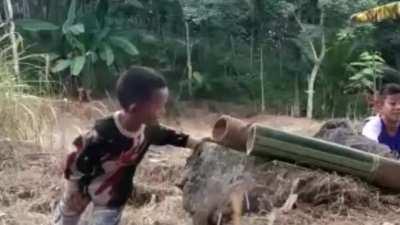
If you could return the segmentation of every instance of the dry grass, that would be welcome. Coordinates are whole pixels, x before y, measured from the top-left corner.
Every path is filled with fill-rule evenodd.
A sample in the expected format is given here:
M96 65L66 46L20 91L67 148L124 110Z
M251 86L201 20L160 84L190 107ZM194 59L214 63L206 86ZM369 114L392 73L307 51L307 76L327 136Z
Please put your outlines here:
M73 117L72 112L60 112L65 110L62 106L68 104L75 105L75 104L57 101L54 107L55 101L47 99L40 102L41 104L45 104L54 109L54 114L56 119L53 120L53 111L50 116L35 106L36 102L28 102L30 118L35 118L35 122L29 122L26 120L15 120L13 124L9 121L2 121L10 126L16 126L8 129L6 133L9 136L0 141L0 225L51 225L51 219L52 209L55 203L59 199L62 189L62 166L61 162L68 150L73 138L85 129L85 125L80 118ZM8 120L14 117L10 113L8 117ZM25 114L20 114L17 116L25 116ZM23 130L20 126L24 126Z
M30 143L43 144L43 141L48 139L45 134L49 131L55 122L56 116L55 111L48 100L32 95L33 89L23 81L21 74L15 74L13 68L14 63L12 55L12 50L9 46L9 34L5 33L0 38L0 135L0 139L9 139L15 141L21 141ZM24 65L24 71L35 71L40 78L42 74L47 74L48 68L44 66L36 65L28 63L24 60L42 56L30 55L23 55L23 51L20 47L21 51L20 60L19 64ZM18 38L18 45L22 45L22 38Z
M0 178L0 224L14 225L21 224L49 224L48 216L52 199L52 192L57 185L58 179L53 179L56 172L55 168L54 157L42 147L52 145L53 137L52 132L53 126L57 124L56 113L51 101L34 95L33 89L21 79L22 75L17 76L13 71L13 63L8 33L0 35ZM25 59L37 57L32 55L24 55L21 49L20 55L22 72L31 69L37 71L38 76L45 73L48 68L28 63ZM22 38L18 38L18 43L22 50Z
M51 210L51 206L54 202L54 197L59 191L59 179L54 179L54 177L59 176L54 157L48 153L40 153L40 147L32 144L23 144L19 142L6 141L2 141L1 144L0 152L6 152L11 153L7 159L0 159L1 164L0 171L0 224L14 225L37 224L49 224L49 215Z

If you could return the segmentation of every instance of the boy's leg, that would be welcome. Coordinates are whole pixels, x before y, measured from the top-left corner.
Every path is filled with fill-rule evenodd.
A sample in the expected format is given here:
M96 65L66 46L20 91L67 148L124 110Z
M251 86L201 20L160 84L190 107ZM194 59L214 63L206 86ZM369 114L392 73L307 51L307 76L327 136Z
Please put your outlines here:
M57 205L54 212L54 225L78 225L79 221L81 215L89 203L89 198L80 193L76 183L68 181L64 192L63 196Z
M92 219L90 223L88 224L93 225L118 225L121 219L121 218L123 207L119 207L113 208L104 206L94 205L92 213Z

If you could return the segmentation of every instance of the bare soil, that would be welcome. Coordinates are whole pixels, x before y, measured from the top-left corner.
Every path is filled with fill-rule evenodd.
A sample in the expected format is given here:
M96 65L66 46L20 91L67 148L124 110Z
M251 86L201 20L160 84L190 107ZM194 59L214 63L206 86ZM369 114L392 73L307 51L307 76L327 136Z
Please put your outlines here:
M75 136L89 127L93 120L108 113L110 105L97 103L85 106L75 104L65 105L58 111L59 118L47 143L41 146L28 143L16 142L0 138L0 225L50 225L52 208L58 199L62 190L62 159L71 147L70 143ZM182 206L182 193L176 185L181 178L187 157L191 155L191 150L166 146L151 149L139 167L135 181L137 188L124 211L122 225L191 224L191 217L184 212ZM341 190L336 193L338 203L309 204L299 205L284 213L279 206L274 206L271 210L254 215L244 215L241 219L243 224L314 224L337 225L370 225L377 224L381 225L400 224L400 201L398 196L386 197L385 201L378 201L373 205L374 199L370 199L369 203L364 205L347 203L340 205L343 193L379 198L380 191L365 189L363 182L356 182L350 185L346 184L340 185L346 181L339 179L331 182L333 190L351 187L352 191ZM177 116L166 118L164 122L196 137L205 137L210 135L213 123L221 114L230 110L237 112L238 108L231 109L227 106L222 106L223 110L211 110L204 106L189 105ZM269 115L257 115L249 116L243 112L241 118L249 122L257 122L287 131L308 135L312 135L321 127L321 122L285 116ZM319 195L321 190L309 188L309 194ZM82 224L90 213L90 206ZM320 181L324 182L324 177L320 177ZM354 196L355 201L360 199Z

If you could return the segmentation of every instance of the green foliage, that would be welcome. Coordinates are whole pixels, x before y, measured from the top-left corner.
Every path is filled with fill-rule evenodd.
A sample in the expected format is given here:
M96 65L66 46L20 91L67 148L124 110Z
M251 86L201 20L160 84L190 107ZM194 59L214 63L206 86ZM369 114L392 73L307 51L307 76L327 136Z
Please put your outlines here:
M359 56L359 60L349 64L348 71L351 75L349 78L350 83L348 85L348 89L352 90L361 91L361 92L366 91L370 92L375 93L379 90L381 82L383 72L382 67L385 62L383 58L376 52L364 52Z
M71 60L67 59L68 60L60 59L62 60L58 60L57 64L52 68L52 72L55 73L60 72L70 67L71 65Z
M110 7L107 1L103 0L99 1L91 12L82 13L82 4L78 4L77 0L71 0L65 21L59 26L47 21L35 19L31 20L21 20L25 23L19 23L21 28L32 32L51 32L52 42L57 44L49 46L48 50L44 49L45 52L51 52L55 57L51 58L53 62L52 73L63 73L67 75L80 76L88 76L82 80L90 81L83 85L90 86L93 80L97 79L95 73L98 60L102 61L109 67L108 70L113 71L117 60L125 56L122 54L117 54L114 52L123 52L131 56L137 56L139 52L135 45L131 42L130 38L119 34L122 27L118 25L120 19L114 15L114 8Z
M76 56L72 61L70 66L71 68L71 74L76 76L80 74L84 66L86 59L86 57L84 56Z
M81 85L101 91L114 85L115 75L133 64L149 66L158 69L164 73L175 96L183 99L188 97L183 87L188 86L186 56L185 22L189 23L192 55L194 99L201 98L244 103L253 105L261 102L259 91L260 87L259 78L260 66L263 65L265 78L264 86L266 107L276 113L288 113L293 104L299 101L303 112L305 107L307 81L315 61L315 56L309 41L314 45L315 50L318 54L322 47L322 37L325 36L326 56L322 61L315 86L315 110L317 117L348 116L347 108L357 108L358 112L362 112L362 99L356 99L352 94L357 91L367 90L371 85L371 71L370 65L358 56L364 52L380 52L387 65L381 68L382 72L372 69L372 74L398 76L400 67L400 30L396 21L359 26L350 23L350 15L377 5L391 2L387 0L357 0L353 1L335 0L204 0L200 1L188 0L160 0L156 1L138 0L113 1L101 0L78 1L74 0L34 0L30 1L14 0L20 4L29 4L31 15L24 15L16 21L31 53L48 53L51 57L52 72L63 79L73 76ZM264 60L260 60L259 48L264 48ZM302 22L302 28L296 20L295 16ZM356 89L345 89L349 84ZM323 14L323 25L319 22Z
M117 36L111 36L110 38L109 36L110 43L114 46L118 47L122 50L131 55L134 56L138 55L139 53L136 47L127 39L123 37ZM110 49L111 51L111 48Z
M19 20L15 23L23 29L29 31L35 32L42 31L52 31L60 29L58 28L60 27L50 22L45 21L37 19L21 19L23 20Z
M104 61L106 61L107 66L111 66L114 62L115 57L112 49L110 45L106 43L102 43L104 44L101 46L100 58Z

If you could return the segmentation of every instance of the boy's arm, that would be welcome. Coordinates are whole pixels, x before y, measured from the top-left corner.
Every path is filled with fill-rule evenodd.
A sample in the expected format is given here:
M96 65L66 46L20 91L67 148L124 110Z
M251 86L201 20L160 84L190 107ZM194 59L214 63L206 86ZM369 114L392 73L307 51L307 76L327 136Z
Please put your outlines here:
M150 144L157 145L173 145L179 147L196 148L200 141L191 137L187 134L181 132L177 132L177 131L171 128L167 127L163 125L158 124L156 125L152 125L147 127L146 132L146 134L149 139Z

